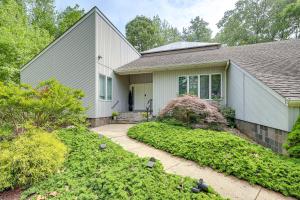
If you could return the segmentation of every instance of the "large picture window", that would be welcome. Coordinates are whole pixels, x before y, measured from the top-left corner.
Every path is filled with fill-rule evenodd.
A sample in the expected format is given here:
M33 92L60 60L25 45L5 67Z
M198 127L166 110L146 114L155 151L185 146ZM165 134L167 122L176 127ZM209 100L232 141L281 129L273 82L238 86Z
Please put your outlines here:
M181 77L179 77L179 95L182 95L187 94L187 77L183 76Z
M112 79L111 77L105 76L101 74L99 76L99 98L102 100L112 100Z
M189 76L189 91L188 93L192 95L198 96L198 76Z
M200 75L200 98L203 99L210 99L209 96L209 75Z
M221 74L214 74L212 75L211 76L211 98L214 99L220 99L221 97Z
M203 74L199 75L183 76L178 77L178 92L179 96L186 94L194 95L199 97L202 99L220 99L222 96L222 91L221 93L222 87L222 79L221 74Z

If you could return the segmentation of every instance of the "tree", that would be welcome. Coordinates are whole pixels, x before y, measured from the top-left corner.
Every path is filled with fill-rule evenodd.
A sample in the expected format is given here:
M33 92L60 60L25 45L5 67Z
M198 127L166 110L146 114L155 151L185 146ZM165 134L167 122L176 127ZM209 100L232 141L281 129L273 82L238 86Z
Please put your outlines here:
M26 14L26 10L23 4L18 3L14 0L2 0L0 3L0 70L0 81L12 81L19 82L19 69L35 55L46 45L52 40L52 39L48 32L35 26L31 26L28 21L28 18Z
M158 32L157 34L159 38L159 45L163 45L168 44L174 42L180 41L181 39L181 35L177 28L173 27L169 24L167 20L161 20L158 15L157 15L153 17L153 21L157 27Z
M126 24L126 36L129 42L134 46L140 51L144 51L155 47L167 44L181 40L181 35L177 28L172 27L166 20L160 20L159 16L155 16L151 19L144 16L136 16L136 18Z
M290 34L294 34L295 36L295 38L300 38L300 0L295 1L297 2L292 3L285 7L281 14L282 17L288 25L288 30Z
M82 17L85 11L82 9L80 7L77 3L74 7L71 7L69 6L63 11L59 14L57 19L58 29L56 35L56 36L60 36L61 35L70 27Z
M56 15L54 3L54 0L27 0L27 8L29 8L29 19L32 25L39 27L39 28L47 30L51 36L55 36L56 32L57 32L56 21Z
M208 42L211 40L211 36L212 32L208 27L209 24L201 18L198 16L196 17L190 21L191 25L187 28L183 28L183 40L187 41L202 42Z
M218 22L217 26L222 30L217 34L215 39L219 42L224 43L231 46L236 45L249 44L270 41L277 39L286 39L289 35L286 30L286 22L282 20L280 13L287 4L289 2L286 0L239 0L236 4L233 10L226 11L222 19Z
M159 38L157 38L158 28L152 20L144 16L136 16L134 19L126 24L126 36L129 42L139 51L144 51L154 47L158 45L159 43Z

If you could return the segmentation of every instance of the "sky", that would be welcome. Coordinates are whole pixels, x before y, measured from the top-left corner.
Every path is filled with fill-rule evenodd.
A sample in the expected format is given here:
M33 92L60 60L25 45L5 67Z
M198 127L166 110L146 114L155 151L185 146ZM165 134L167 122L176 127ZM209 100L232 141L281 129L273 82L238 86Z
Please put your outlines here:
M172 26L177 27L179 31L182 31L183 27L188 27L191 19L197 16L199 16L209 23L209 26L212 31L214 36L218 31L216 24L223 16L225 11L228 10L233 9L237 0L56 0L56 9L60 11L69 6L73 6L78 3L87 13L92 7L97 6L110 20L124 35L125 33L125 25L137 15L143 15L151 18L157 14L162 19L166 19Z

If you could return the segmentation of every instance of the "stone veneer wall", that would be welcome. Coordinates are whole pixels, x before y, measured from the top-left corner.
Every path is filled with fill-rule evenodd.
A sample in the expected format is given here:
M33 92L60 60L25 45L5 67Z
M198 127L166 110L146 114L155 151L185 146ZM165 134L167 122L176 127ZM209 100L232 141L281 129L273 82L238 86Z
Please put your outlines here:
M238 129L243 133L252 139L256 142L266 147L270 148L274 151L280 153L285 154L286 152L283 146L282 147L283 144L286 140L288 132L276 129L253 123L240 120L236 120L237 126Z
M88 121L90 123L90 127L96 127L108 124L110 124L112 120L111 121L111 117L103 117L101 118L89 118Z

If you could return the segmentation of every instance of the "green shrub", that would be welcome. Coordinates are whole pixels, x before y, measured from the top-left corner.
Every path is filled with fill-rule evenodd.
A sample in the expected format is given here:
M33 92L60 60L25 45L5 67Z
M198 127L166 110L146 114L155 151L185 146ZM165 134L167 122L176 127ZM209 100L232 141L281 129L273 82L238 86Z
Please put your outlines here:
M121 147L105 137L99 138L97 134L92 133L86 130L70 129L58 131L59 138L67 145L70 152L64 166L64 170L60 173L55 174L43 181L23 192L21 199L35 199L39 194L48 199L100 199L104 200L117 199L131 200L150 199L154 200L163 199L173 200L182 199L197 199L208 200L223 199L210 188L209 193L202 193L196 194L191 192L191 188L196 185L195 180L187 177L182 177L164 172L163 167L158 160L152 169L146 167L149 158L139 158L135 155L126 151ZM99 150L99 145L104 143L108 146L105 150ZM57 196L54 197L48 194L52 192L57 192ZM179 191L178 187L182 183L183 189Z
M86 119L85 109L82 105L82 100L83 94L81 91L72 89L62 85L57 80L51 80L40 83L35 89L27 85L19 85L12 83L0 83L0 128L8 124L12 127L15 133L24 132L27 125L31 125L51 131L60 127L65 127L71 125L75 125L84 124Z
M220 108L220 111L225 118L229 127L234 128L236 127L235 118L235 110L229 107L226 107L224 106Z
M46 133L42 131L37 130L33 130L23 134L10 142L10 145L0 145L1 150L0 155L0 170L1 174L0 183L0 191L1 191L9 187L20 186L25 186L30 185L39 181L47 177L57 171L62 165L64 161L66 154L67 150L64 144L60 142L54 134Z
M300 158L300 115L294 126L292 130L288 135L287 141L284 146L287 150L290 156L293 157Z
M291 158L277 154L268 149L227 132L221 132L199 129L189 129L184 127L174 126L167 124L155 122L137 124L136 126L129 129L128 136L153 146L171 153L176 156L180 156L198 163L203 166L207 166L217 170L246 180L254 184L258 184L262 186L282 193L285 195L294 196L300 199L300 159Z

